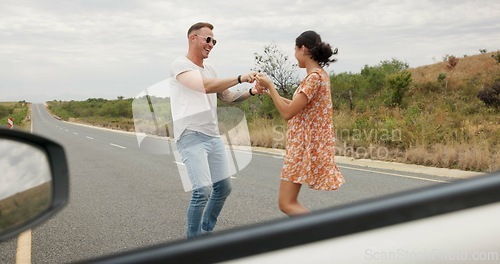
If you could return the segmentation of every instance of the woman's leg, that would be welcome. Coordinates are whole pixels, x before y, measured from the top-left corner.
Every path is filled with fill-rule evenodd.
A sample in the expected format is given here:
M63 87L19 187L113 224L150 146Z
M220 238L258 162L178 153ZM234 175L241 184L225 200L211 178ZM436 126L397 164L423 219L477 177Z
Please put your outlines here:
M281 211L289 216L304 214L311 212L305 207L298 202L298 197L300 189L302 185L300 184L282 180L280 184L279 193L279 207Z

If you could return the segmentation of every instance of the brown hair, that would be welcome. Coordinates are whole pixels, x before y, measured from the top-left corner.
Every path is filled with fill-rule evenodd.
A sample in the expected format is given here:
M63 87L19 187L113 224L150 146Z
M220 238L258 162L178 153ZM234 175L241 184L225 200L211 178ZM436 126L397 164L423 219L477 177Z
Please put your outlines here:
M188 38L189 36L192 32L200 29L205 27L210 29L211 31L214 28L212 24L205 22L200 22L193 24L189 29L187 33Z
M321 67L327 66L331 63L336 61L336 59L330 59L330 57L337 54L338 52L337 48L333 49L329 44L322 41L320 35L313 31L309 30L304 32L298 37L296 39L296 46L299 47L304 46L309 49L310 54L312 59L318 62Z

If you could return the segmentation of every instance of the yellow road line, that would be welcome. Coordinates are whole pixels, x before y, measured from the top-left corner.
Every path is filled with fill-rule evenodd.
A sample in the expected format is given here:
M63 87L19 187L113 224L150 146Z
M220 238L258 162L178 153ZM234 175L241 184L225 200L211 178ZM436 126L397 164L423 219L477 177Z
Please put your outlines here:
M31 229L28 230L20 234L18 238L17 245L16 259L15 263L18 264L31 264Z

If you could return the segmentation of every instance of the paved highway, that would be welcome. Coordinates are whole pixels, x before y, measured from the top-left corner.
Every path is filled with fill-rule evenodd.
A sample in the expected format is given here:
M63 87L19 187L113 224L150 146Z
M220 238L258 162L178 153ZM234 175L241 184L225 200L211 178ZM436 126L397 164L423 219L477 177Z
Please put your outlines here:
M67 207L49 221L27 233L24 238L16 238L0 243L0 263L16 263L16 259L27 259L34 263L68 263L147 246L184 239L187 206L190 194L184 191L178 170L178 165L173 155L153 155L140 150L134 134L101 129L64 122L53 118L42 105L33 105L32 111L33 131L61 143L65 147L70 169L70 201ZM221 214L217 230L231 229L286 217L277 209L277 195L282 158L266 152L253 151L241 155L251 155L251 163L233 176L234 189ZM314 210L344 205L362 200L437 184L445 184L453 179L409 172L372 168L338 163L348 183L334 192L314 191L303 188L300 199L307 206ZM154 144L165 144L165 140L158 140Z

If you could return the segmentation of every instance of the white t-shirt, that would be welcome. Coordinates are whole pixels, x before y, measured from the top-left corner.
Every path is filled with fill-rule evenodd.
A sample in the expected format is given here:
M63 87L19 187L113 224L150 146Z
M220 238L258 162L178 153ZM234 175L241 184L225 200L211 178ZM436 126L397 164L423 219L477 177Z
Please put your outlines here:
M182 73L189 71L198 71L206 78L217 78L217 73L214 67L204 62L204 67L200 67L185 57L181 57L172 63L170 76L172 77L170 88L170 92L171 110L173 122L175 140L179 140L183 132L187 129L200 132L209 136L218 137L220 136L219 132L217 114L217 93L204 93L185 86L177 80L177 76Z

